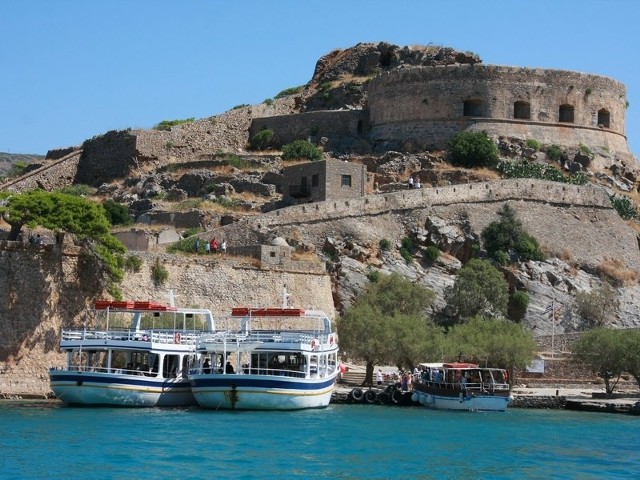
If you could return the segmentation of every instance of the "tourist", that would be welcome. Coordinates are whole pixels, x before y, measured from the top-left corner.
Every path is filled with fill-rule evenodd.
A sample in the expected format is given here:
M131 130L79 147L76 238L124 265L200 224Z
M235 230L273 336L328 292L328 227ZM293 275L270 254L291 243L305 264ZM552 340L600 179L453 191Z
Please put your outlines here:
M232 365L231 365L230 361L227 361L225 369L225 373L230 374L234 374L235 372L235 371Z
M199 253L200 245L200 240L198 237L195 242L195 252L198 253Z
M218 243L216 238L214 237L211 242L211 249L214 254L218 252Z
M408 180L408 186L410 189L414 187L414 180L412 176L410 176Z
M221 253L224 254L226 253L227 248L227 244L226 239L223 239L221 243Z
M379 369L377 373L377 377L376 378L378 387L380 387L382 385L383 379L383 374L381 369Z
M205 246L205 252L206 254L210 253L211 246L209 241L205 241L204 248Z
M408 376L410 376L406 373L403 373L401 379L401 388L402 392L407 392L408 390Z
M416 190L417 189L421 188L421 183L419 177L416 177L415 186Z
M207 359L209 358L205 359L203 366L203 373L206 374L210 374L211 372L211 367L209 359Z

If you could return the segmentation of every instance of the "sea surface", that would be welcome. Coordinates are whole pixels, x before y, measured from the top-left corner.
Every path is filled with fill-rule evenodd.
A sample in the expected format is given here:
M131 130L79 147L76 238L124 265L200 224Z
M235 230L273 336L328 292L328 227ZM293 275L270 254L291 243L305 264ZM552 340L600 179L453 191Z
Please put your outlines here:
M356 479L501 478L566 479L640 478L640 418L617 414L512 409L505 413L476 413L432 411L425 408L358 405L333 405L325 409L288 412L238 412L208 411L195 408L179 409L76 408L63 406L57 401L0 401L0 479L190 479L253 478Z

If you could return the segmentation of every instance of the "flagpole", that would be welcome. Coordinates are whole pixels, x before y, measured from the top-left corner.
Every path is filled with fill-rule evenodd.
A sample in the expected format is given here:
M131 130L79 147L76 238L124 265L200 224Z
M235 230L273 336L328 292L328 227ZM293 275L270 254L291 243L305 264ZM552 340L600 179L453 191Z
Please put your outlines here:
M552 329L551 348L552 352L551 353L552 359L554 358L555 346L554 342L555 336L555 294L552 301Z

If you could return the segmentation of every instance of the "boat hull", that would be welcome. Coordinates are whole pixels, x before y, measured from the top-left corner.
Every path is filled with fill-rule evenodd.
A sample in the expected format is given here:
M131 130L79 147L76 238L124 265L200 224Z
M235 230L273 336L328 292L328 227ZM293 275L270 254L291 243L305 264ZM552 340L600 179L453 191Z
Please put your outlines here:
M204 408L241 410L293 410L325 407L329 405L335 384L336 375L319 379L312 379L281 377L269 377L256 375L236 374L202 374L192 376L191 381L193 395L200 406Z
M413 391L417 397L415 401L428 408L443 410L476 411L488 411L505 412L511 399L511 396L495 395L469 395L459 392L456 396L440 394L434 392L424 393L426 392Z
M140 407L159 407L188 406L197 405L190 387L189 381L185 379L159 379L135 375L131 375L52 370L50 374L50 381L51 389L59 400L68 405Z

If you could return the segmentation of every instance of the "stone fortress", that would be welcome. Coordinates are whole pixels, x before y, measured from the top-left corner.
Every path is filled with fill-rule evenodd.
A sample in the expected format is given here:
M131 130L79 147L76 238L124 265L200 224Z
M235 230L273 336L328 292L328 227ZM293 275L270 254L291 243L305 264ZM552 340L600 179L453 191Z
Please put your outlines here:
M477 57L439 49L364 44L320 59L313 79L301 93L274 100L273 104L247 106L166 130L132 130L108 132L85 141L83 145L48 153L49 164L1 186L0 190L53 189L80 183L98 186L111 182L129 186L157 174L158 169L174 164L182 168L207 169L219 151L244 154L249 139L263 128L273 129L282 145L304 137L318 143L335 157L349 158L351 154L373 155L387 151L418 152L444 146L453 133L466 130L486 130L491 136L538 140L541 144L606 149L617 160L636 162L627 147L625 133L626 92L623 84L604 77L574 72L481 65ZM467 216L473 231L482 231L505 201L514 205L527 231L559 251L567 249L574 264L594 266L610 257L621 260L626 267L640 271L640 253L636 234L615 213L604 190L593 185L577 186L527 179L449 185L348 198L327 198L247 217L223 227L231 246L266 245L273 236L314 244L319 252L330 235L351 239L359 245L376 245L382 237L397 241L414 227L423 230L428 217L442 218L452 230L460 216ZM0 254L0 270L8 281L0 283L0 317L17 319L6 325L7 343L0 352L0 392L47 391L45 370L58 360L57 337L61 323L80 318L83 303L99 294L95 271L81 255L50 249L31 251L28 244L24 255L7 247ZM143 271L127 276L122 290L137 298L161 298L165 292L150 282L152 266L159 258L169 270L173 288L199 305L212 305L216 311L246 301L257 305L279 296L284 282L303 306L315 302L328 311L352 293L359 278L367 279L357 263L344 256L338 275L331 279L323 263L303 262L270 247L259 250L260 263L224 262L200 256L186 263L183 257L159 253L142 253ZM575 279L558 267L558 271L511 272L518 282L531 286L530 322L550 330L541 313L554 294L568 298L590 280ZM625 326L640 326L637 306L638 288L631 287L622 302ZM415 274L439 290L450 283L450 273L446 266ZM362 82L339 81L351 73ZM27 291L30 302L17 301ZM258 258L249 250L242 255ZM407 271L403 262L395 268ZM25 378L33 384L25 390Z
M400 47L382 44L360 44L350 49L333 52L319 60L314 76L301 93L276 99L273 103L241 107L217 116L174 127L168 131L150 130L111 131L88 140L80 147L49 152L48 159L67 159L1 188L16 190L38 186L46 189L59 188L61 183L83 183L97 186L110 180L127 178L134 169L148 164L165 165L169 163L209 159L218 152L244 152L250 138L263 129L272 129L280 145L299 139L310 139L335 154L374 154L388 151L415 152L443 148L455 132L484 130L493 138L506 137L524 140L533 139L544 145L567 147L583 146L605 150L625 162L636 165L628 149L625 133L626 89L622 83L603 76L560 70L483 65L478 57L434 47ZM359 82L342 79L359 77Z

